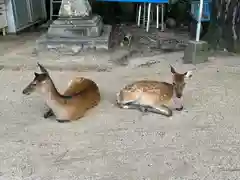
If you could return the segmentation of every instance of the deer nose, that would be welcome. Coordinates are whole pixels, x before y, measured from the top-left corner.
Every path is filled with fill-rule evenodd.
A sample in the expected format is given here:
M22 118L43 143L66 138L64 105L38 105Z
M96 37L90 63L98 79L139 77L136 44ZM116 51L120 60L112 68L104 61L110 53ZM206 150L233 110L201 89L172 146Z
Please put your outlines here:
M29 92L25 89L21 92L25 95L29 95Z
M177 96L176 94L177 98L181 98L182 96L182 94L177 94Z

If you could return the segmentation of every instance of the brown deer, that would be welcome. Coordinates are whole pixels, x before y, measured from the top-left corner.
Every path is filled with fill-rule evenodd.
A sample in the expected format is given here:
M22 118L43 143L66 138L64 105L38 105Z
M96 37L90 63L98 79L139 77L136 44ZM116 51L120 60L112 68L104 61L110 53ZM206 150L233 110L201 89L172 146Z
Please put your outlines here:
M181 101L182 96L185 85L185 79L192 77L192 72L190 71L183 73L183 74L176 72L174 68L170 66L172 74L173 80L172 84L166 82L162 82L149 80L145 80L137 81L131 84L127 85L122 89L120 91L117 95L117 103L120 108L129 109L138 109L145 112L151 112L168 116L172 116L172 110L176 110L180 111L183 109L183 105Z
M69 122L74 120L78 120L79 118L83 117L88 110L94 107L99 104L100 100L100 94L99 89L96 83L89 79L81 77L77 77L70 82L68 87L63 95L59 93L54 84L48 72L42 65L38 63L41 73L34 73L35 75L34 79L30 83L23 91L22 94L28 95L35 91L40 94L45 101L49 108L49 110L44 114L44 118L47 118L51 116L55 115L58 122Z

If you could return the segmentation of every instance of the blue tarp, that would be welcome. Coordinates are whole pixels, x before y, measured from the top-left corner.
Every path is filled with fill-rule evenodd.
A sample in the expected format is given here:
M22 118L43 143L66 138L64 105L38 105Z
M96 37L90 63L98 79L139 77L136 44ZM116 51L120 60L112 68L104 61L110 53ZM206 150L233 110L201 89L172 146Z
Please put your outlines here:
M158 4L168 3L168 0L97 0L97 1L112 2L123 2L134 3L132 2L136 3L140 3L144 2L149 3L160 3Z

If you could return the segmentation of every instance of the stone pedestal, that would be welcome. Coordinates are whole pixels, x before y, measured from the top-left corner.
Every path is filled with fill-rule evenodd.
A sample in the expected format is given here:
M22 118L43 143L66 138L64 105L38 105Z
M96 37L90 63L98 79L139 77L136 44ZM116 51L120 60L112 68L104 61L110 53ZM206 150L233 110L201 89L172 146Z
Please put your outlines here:
M61 17L53 22L50 26L47 33L40 37L37 41L37 46L36 48L37 52L44 49L54 49L58 51L62 51L70 53L77 53L84 49L109 49L110 39L112 28L110 25L105 25L103 24L101 16L97 15L89 15L91 16L79 17Z
M206 62L208 59L209 52L208 50L208 46L207 42L203 41L199 41L199 42L191 40L190 39L188 46L186 47L184 52L183 63L188 64L196 64Z
M109 25L104 25L103 30L101 34L101 36L97 37L79 36L78 38L54 37L50 37L46 34L40 37L37 41L37 51L38 51L45 49L49 49L47 50L53 49L59 51L59 52L76 53L80 52L81 50L90 49L104 49L108 50L109 49L111 28L113 28Z
M83 36L92 37L97 37L101 36L103 28L103 24L101 16L97 15L93 15L86 18L85 17L81 18L66 18L62 17L58 19L53 22L48 30L48 36L51 37L71 38L78 38Z

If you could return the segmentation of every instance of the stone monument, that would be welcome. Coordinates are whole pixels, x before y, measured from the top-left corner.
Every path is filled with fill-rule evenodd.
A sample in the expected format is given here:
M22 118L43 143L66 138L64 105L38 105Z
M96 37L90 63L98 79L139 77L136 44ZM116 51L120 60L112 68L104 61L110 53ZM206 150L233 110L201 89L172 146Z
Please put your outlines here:
M91 11L92 11L90 4L89 4L88 0L70 0L72 1L67 0L63 0L59 11L59 15L65 17L81 17L90 16Z
M72 51L74 54L84 49L92 48L97 49L109 49L109 44L110 36L112 28L111 25L105 25L103 24L101 16L92 14L91 7L88 0L63 0L59 12L59 18L52 23L49 28L46 34L40 37L37 41L37 45L36 50L38 51L43 48L59 50L60 51L64 49L64 51Z

